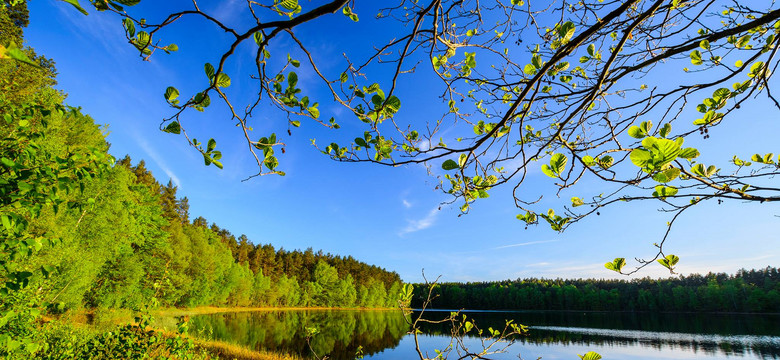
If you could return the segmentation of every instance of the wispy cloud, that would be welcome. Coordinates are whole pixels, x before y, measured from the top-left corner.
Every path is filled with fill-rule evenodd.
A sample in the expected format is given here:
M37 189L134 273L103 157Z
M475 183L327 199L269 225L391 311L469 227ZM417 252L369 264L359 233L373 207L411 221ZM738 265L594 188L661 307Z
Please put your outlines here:
M404 207L408 209L412 207L412 204L408 201L406 199L402 199L402 203Z
M146 154L151 158L154 162L173 182L181 191L181 186L180 179L176 175L170 168L164 160L159 154L143 137L133 133L133 137Z
M430 227L434 224L439 212L438 206L430 211L424 218L417 220L407 220L408 223L406 227L400 231L399 236L403 236L407 234L415 232L426 229Z
M520 243L506 245L495 247L492 249L495 250L508 248L515 247L526 246L530 245L546 243L556 242L559 240L545 240L541 241L535 241Z
M119 22L116 18L109 16L85 16L69 6L56 4L57 9L63 16L74 28L78 29L75 33L79 36L93 43L99 43L116 60L128 55L129 47L123 34L124 30Z
M222 0L215 8L212 14L213 17L219 20L224 23L231 23L237 21L243 9L244 3L237 0Z
M524 265L526 267L547 267L552 265L551 263L547 262L538 262L540 263L535 263Z

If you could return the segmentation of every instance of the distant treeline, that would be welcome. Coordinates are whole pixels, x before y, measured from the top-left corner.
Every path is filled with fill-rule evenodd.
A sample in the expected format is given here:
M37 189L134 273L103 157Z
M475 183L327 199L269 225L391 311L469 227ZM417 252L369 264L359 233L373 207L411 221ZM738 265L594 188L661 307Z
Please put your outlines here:
M626 311L674 311L697 312L780 312L780 274L777 268L768 267L760 270L740 270L734 276L723 273L696 274L665 279L604 280L584 279L571 280L557 279L523 279L494 282L462 283L439 283L433 291L434 297L431 307L450 309L543 310ZM420 307L427 294L427 287L416 284L412 306Z

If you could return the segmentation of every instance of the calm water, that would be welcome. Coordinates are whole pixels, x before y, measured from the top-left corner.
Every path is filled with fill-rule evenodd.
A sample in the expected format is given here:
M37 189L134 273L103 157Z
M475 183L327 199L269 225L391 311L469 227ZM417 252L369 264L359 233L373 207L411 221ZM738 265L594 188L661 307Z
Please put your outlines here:
M780 359L780 315L613 314L605 313L501 312L467 312L466 315L482 328L503 328L506 318L531 327L531 335L519 339L503 354L493 355L490 359L578 359L577 354L593 351L601 353L605 359ZM399 311L364 311L306 310L302 311L274 311L220 314L196 316L191 319L191 332L202 337L227 341L258 349L290 353L306 356L311 355L305 342L306 328L315 326L319 332L312 340L311 346L318 355L329 355L332 360L354 359L357 348L361 345L366 359L415 359L414 339L407 333L407 324ZM422 350L433 357L434 349L443 349L449 342L447 326L428 326L423 329L425 334L419 337ZM445 317L450 312L426 312L425 319ZM479 338L466 338L468 348L475 349L480 347ZM450 358L458 358L454 352Z

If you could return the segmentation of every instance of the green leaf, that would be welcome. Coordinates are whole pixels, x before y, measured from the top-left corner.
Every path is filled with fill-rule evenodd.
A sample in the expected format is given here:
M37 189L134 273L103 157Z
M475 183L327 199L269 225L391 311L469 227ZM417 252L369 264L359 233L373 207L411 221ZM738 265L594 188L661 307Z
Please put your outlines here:
M401 100L394 95L391 95L385 102L385 108L387 112L388 110L390 115L394 114L399 111L401 104Z
M657 185L659 186L655 186L655 190L652 195L653 197L657 197L663 199L667 197L676 195L678 193L678 189L677 188L661 185Z
M573 197L571 198L572 206L575 207L576 207L584 205L584 201L580 198L578 197Z
M670 133L672 128L671 124L667 123L663 125L663 126L660 130L660 136L664 138L668 137L668 136Z
M647 132L643 129L638 126L631 126L628 130L628 135L632 137L637 139L641 139L647 136Z
M671 270L679 261L679 256L669 254L665 258L656 260L660 263L660 264L667 268Z
M134 37L136 32L135 24L132 20L128 18L124 18L122 21L124 27L127 33L128 37Z
M691 63L694 65L702 65L702 59L701 54L699 50L694 50L690 55Z
M753 77L758 76L758 74L762 71L765 63L760 61L755 63L751 66L748 76L752 78Z
M594 165L595 162L593 157L588 155L582 157L582 161L586 166L590 166Z
M699 156L700 154L698 150L694 148L685 148L680 151L679 156L680 157L689 160L691 160Z
M318 108L316 107L308 107L307 110L311 116L315 119L319 118L320 114L320 112Z
M542 172L549 177L553 178L557 178L557 176L551 169L548 164L543 164L541 167Z
M741 37L740 37L735 44L736 47L739 48L744 48L748 45L751 38L751 36L749 35L745 35Z
M671 167L663 171L657 173L653 175L653 179L661 183L666 183L675 180L681 173L680 169Z
M348 80L348 76L346 72L343 72L340 76L340 82L343 83L347 82Z
M287 79L288 85L290 88L294 88L297 84L298 80L298 77L296 73L294 72L290 72L288 75Z
M652 162L653 157L651 152L643 149L634 149L630 154L630 159L633 164L641 168L646 168L648 164Z
M262 45L263 40L263 36L262 32L258 31L253 34L253 38L255 42L258 46Z
M145 48L150 44L151 40L151 36L148 32L144 31L140 31L136 36L135 42L135 46L139 49L150 50Z
M207 152L210 152L215 149L216 145L216 141L212 138L207 142Z
M536 54L535 53L532 57L532 62L533 66L537 69L540 69L543 65L540 55Z
M297 9L299 5L297 0L279 0L281 1L277 1L277 5L279 5L285 9L289 11L293 11Z
M704 164L698 163L700 164L697 164L691 168L691 172L692 172L697 175L708 178L715 174L718 170L716 166L712 165L706 168Z
M230 86L231 84L231 80L228 75L224 73L220 73L217 77L216 84L219 87L225 88Z
M450 159L443 162L442 167L443 170L448 170L446 171L457 169L459 168L458 163L455 161Z
M5 157L4 157L0 159L0 163L1 163L5 166L12 169L16 167L16 163L13 161Z
M536 67L532 64L526 64L524 68L524 73L528 75L535 75L538 71Z
M0 317L0 328L2 327L6 324L12 319L16 316L16 312L10 310L8 311Z
M550 165L552 169L553 170L558 174L562 174L564 170L568 160L566 156L563 154L557 153L559 154L553 154L550 161Z
M0 218L5 229L9 231L13 230L12 229L12 225L8 216L6 215L2 215Z
M268 169L273 171L278 165L278 160L277 158L273 156L269 156L264 160L264 164Z
M574 34L576 29L573 22L569 21L568 21L562 25L559 29L558 33L559 33L560 38L566 42L568 42Z
M181 128L179 122L175 121L173 121L167 126L162 130L165 132L175 134L180 134L181 130Z
M215 68L209 63L207 63L204 65L204 69L209 81L212 81L213 78L215 73Z
M80 6L78 0L60 0L72 5L74 7L80 12L85 15L88 15L88 12Z
M603 357L599 354L592 351L588 351L585 355L578 355L581 359L582 360L601 360L602 358Z
M467 333L473 329L473 323L466 321L464 324L464 329L466 333Z
M725 88L720 88L713 92L713 98L716 102L720 102L726 100L731 97L732 93L729 89Z
M167 101L170 102L177 99L179 95L179 91L174 87L170 86L166 89L164 96Z
M596 160L598 163L602 168L607 169L612 166L612 165L614 161L613 157L609 156L610 155L606 155Z

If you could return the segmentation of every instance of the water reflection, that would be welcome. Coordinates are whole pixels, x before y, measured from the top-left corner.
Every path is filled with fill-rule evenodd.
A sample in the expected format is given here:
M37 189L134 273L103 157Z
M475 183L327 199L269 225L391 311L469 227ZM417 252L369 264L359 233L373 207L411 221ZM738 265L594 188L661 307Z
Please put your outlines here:
M780 359L780 316L727 315L577 313L528 312L465 312L482 328L503 328L506 318L532 327L530 335L519 339L511 355L496 358L517 359L517 352L536 359L576 358L577 351L600 350L606 358L641 358L651 359L655 357L716 359L726 357L761 359ZM407 325L399 311L291 310L207 315L192 317L191 329L203 337L231 342L254 348L306 356L310 355L305 342L306 327L316 327L320 332L312 339L312 346L318 355L328 355L334 360L353 359L359 345L370 359L407 359L415 357L411 339L406 338ZM424 326L426 349L430 351L439 346L446 346L449 327L445 324ZM426 312L425 317L431 319L445 316L450 312ZM646 352L656 353L648 358Z
M190 329L201 337L239 344L255 349L294 354L305 357L312 355L306 343L306 327L316 327L318 332L311 340L312 349L319 355L329 355L331 359L354 359L357 350L360 345L364 354L370 355L386 349L396 347L407 330L407 324L399 311L295 310L215 314L192 317Z

